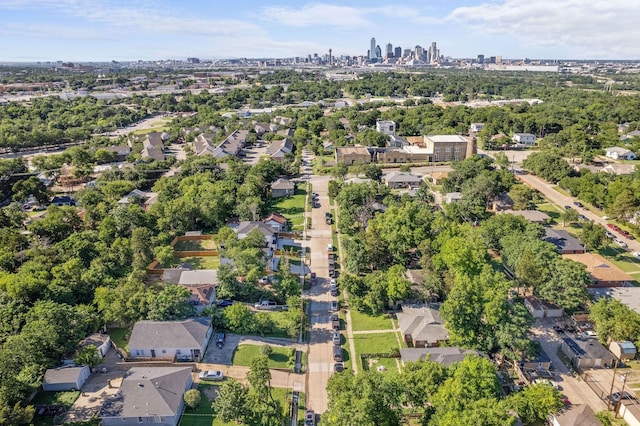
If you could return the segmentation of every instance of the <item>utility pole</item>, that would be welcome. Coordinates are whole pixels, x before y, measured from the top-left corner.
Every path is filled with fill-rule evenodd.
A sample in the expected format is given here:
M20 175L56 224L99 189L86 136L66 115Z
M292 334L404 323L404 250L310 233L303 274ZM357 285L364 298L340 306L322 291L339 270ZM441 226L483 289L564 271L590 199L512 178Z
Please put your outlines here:
M610 389L609 396L607 399L607 409L610 410L611 408L611 397L609 397L613 394L614 384L619 360L616 356L614 370Z

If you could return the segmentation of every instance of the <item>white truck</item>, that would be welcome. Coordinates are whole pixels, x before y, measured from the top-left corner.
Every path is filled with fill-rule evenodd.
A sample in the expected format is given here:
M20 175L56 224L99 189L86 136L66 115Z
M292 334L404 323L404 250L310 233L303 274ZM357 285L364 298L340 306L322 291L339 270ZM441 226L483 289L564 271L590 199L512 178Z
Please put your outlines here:
M278 302L267 300L263 300L259 301L254 304L254 308L260 310L288 310L288 306L286 305L280 305L276 303Z

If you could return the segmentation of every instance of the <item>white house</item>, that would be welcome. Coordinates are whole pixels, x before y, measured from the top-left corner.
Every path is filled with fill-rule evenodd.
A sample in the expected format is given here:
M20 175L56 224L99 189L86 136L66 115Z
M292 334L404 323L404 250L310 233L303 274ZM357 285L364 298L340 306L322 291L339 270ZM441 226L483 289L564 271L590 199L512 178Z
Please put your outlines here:
M636 160L636 154L632 151L625 148L617 147L611 147L609 148L605 148L605 154L606 156L615 160Z
M512 141L516 143L527 145L532 146L530 145L535 145L536 141L536 136L532 134L528 133L515 133L512 138Z
M212 334L211 318L200 317L179 321L152 321L148 320L135 322L128 345L131 358L148 358L171 359L175 357L199 361L205 351Z
M478 133L484 129L485 125L485 123L471 123L469 132L472 133Z
M387 135L391 135L395 134L396 130L396 124L394 121L386 120L377 120L376 123L376 131Z

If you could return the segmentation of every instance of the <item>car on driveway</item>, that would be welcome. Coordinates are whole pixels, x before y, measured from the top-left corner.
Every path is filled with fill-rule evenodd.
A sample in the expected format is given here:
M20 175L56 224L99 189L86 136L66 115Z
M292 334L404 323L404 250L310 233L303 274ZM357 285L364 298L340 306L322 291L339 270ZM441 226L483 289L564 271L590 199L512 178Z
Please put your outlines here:
M334 372L342 372L344 370L344 366L343 363L335 363L334 366Z
M216 302L216 306L220 308L224 308L232 305L234 301L230 300L224 299L223 300L219 300Z
M224 346L226 335L226 333L222 331L223 332L220 332L216 333L215 340L216 338L216 345L220 350Z
M221 371L217 370L204 370L206 371L201 371L198 376L200 380L209 381L219 381L224 380L224 375Z
M625 391L621 392L617 392L612 394L608 396L609 401L614 404L618 403L619 401L623 399L628 400L636 400L636 397Z

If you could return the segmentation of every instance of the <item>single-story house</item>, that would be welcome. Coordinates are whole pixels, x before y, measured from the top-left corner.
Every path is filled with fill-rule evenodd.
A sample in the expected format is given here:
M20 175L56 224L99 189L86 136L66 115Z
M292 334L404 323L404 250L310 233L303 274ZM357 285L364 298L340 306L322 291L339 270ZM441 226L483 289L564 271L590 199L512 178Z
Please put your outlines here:
M198 314L203 311L206 307L210 307L216 299L216 287L212 285L180 285L178 286L183 287L190 291L191 294L188 302L194 306Z
M543 349L539 348L538 352L534 354L534 356L521 359L518 363L518 367L526 374L530 377L540 373L546 370L547 371L551 369L552 362L549 356Z
M149 358L172 359L176 357L199 361L206 349L213 330L210 318L200 317L179 321L154 321L148 320L135 322L128 344L129 351L132 358Z
M286 197L294 195L295 191L295 183L285 178L279 178L271 184L271 197L274 198Z
M445 203L448 204L454 203L462 200L462 193L458 192L452 192L450 193L446 193L445 196Z
M609 148L605 148L605 156L611 158L615 160L636 160L636 154L632 151L628 149L620 147L611 147Z
M529 221L535 223L543 225L547 224L551 220L550 216L543 212L535 210L506 210L498 212L501 214L510 214L523 217Z
M575 337L568 335L562 339L561 348L562 352L568 357L573 365L577 368L606 368L612 366L617 358L608 350L595 338L590 338L586 339L581 337Z
M612 341L609 345L609 350L617 357L621 360L632 360L635 358L637 351L636 346L632 342L628 341Z
M544 241L554 244L557 248L560 254L584 254L586 251L585 246L581 244L579 240L571 235L566 231L549 228L545 228L545 234Z
M322 145L324 150L327 151L332 151L334 148L334 143L331 141L327 140L322 143Z
M106 400L98 414L104 426L136 426L142 424L151 424L165 426L177 426L184 407L183 394L191 388L193 381L191 367L133 367L127 372L117 392Z
M447 343L449 338L447 330L444 327L444 321L440 315L438 310L427 307L414 307L402 306L402 312L397 313L398 324L406 343L412 345L416 348L433 347L438 347Z
M572 405L566 409L562 410L557 413L550 415L550 424L553 426L602 426L602 424L593 411L587 404L577 404L576 405Z
M636 168L635 164L626 164L612 163L607 165L600 170L602 172L608 173L616 175L629 175L635 173Z
M559 318L563 316L563 309L556 305L549 302L544 302L540 300L534 296L528 296L524 298L524 305L534 318Z
M528 146L535 145L536 141L536 136L530 133L515 133L512 137L512 141L515 143L521 144L528 145Z
M67 195L63 196L54 196L51 200L51 204L55 205L59 207L64 206L75 206L75 200L70 196Z
M392 189L417 187L420 185L421 181L420 177L408 172L393 172L388 174L387 174L382 177L382 183L388 187Z
M264 235L265 239L265 247L271 247L276 245L278 237L278 232L271 226L261 221L241 221L238 226L235 230L239 239L245 239L249 233L256 229Z
M112 342L108 334L95 333L90 335L81 341L79 345L80 348L90 345L94 345L98 349L98 353L101 358L104 357L111 347Z
M570 259L585 265L592 278L592 285L596 287L619 287L630 286L634 278L600 255L592 253L583 253L581 254L565 254L562 258Z
M42 387L44 391L65 391L80 390L83 385L90 376L91 372L89 366L67 366L53 369L47 369L43 378Z
M147 134L143 142L143 146L141 154L141 159L148 159L160 161L164 161L165 157L164 150L164 145L163 134L156 132L151 133Z
M117 146L103 147L96 149L99 150L103 150L114 153L116 157L116 160L120 161L124 161L130 154L131 153L131 149L132 148L127 145L123 145L121 146Z
M281 161L285 159L287 155L292 153L294 147L293 142L289 137L284 139L272 141L265 153L270 156L273 160L277 161Z
M617 300L631 309L640 314L640 287L601 287L597 288L593 287L588 289L588 291L595 300L597 300L602 297L611 298Z
M155 192L148 192L135 189L120 199L117 203L119 205L127 205L133 202L139 202L142 206L144 210L147 210L149 207L157 202L159 194Z
M287 219L283 215L273 212L270 215L262 219L264 223L272 227L275 231L279 232L286 231L288 223Z
M426 360L439 363L443 365L448 366L454 363L462 361L467 355L482 355L478 352L473 350L468 350L457 347L432 347L430 348L412 348L400 349L401 360L403 364L409 362L422 361Z

